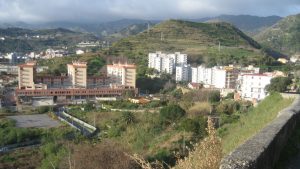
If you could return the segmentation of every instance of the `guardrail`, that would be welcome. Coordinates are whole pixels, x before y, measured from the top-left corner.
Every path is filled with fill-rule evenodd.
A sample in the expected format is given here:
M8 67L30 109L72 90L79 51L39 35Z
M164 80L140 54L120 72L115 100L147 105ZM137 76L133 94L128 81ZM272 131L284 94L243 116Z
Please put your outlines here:
M71 114L67 114L64 110L61 110L55 113L58 117L58 119L65 122L71 126L72 127L80 131L83 135L87 136L91 136L95 134L98 130L97 128L75 117L70 115Z
M12 151L16 149L22 148L29 147L39 146L41 142L40 140L32 140L30 141L19 143L7 145L0 147L0 154L2 153L6 153Z
M224 158L221 163L220 169L272 169L276 163L280 155L282 149L283 149L296 126L300 121L300 99L299 95L289 95L285 94L284 97L295 97L295 100L292 105L285 109L279 112L277 118L275 119L259 132Z

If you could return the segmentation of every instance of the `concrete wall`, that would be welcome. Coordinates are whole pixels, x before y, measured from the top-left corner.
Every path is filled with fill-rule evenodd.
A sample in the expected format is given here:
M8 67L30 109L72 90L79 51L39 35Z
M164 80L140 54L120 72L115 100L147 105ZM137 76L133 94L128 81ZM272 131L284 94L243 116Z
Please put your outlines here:
M300 122L300 96L296 96L295 100L291 106L279 112L277 118L270 123L263 129L258 133L236 149L223 159L221 163L220 169L272 169L276 163L279 157L281 151L286 144L288 139L295 128L296 124Z

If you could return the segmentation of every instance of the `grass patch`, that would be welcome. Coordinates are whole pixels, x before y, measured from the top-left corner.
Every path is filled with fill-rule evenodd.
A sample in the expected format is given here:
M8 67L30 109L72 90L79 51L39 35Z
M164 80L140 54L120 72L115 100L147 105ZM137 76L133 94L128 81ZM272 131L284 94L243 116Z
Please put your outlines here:
M234 149L243 143L252 136L254 135L264 127L266 126L266 124L275 119L279 111L290 105L293 101L293 99L285 99L278 93L274 93L266 98L254 108L248 112L240 116L240 120L238 122L225 125L218 130L220 135L222 138L223 154L227 154Z

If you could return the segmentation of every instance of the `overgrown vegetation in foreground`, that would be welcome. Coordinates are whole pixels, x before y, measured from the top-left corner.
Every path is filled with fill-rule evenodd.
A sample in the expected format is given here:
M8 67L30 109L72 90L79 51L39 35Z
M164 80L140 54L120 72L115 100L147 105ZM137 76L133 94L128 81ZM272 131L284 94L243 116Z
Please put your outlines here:
M93 139L86 139L77 132L70 128L65 126L47 130L42 130L40 137L42 138L42 145L38 150L31 150L39 153L26 157L28 161L36 159L40 159L40 163L35 163L36 167L43 169L50 168L69 168L73 166L77 168L84 168L88 166L90 168L123 168L127 169L136 168L136 162L124 154L136 154L149 163L160 161L164 167L187 168L194 166L198 168L218 163L222 156L229 152L253 135L262 128L270 121L275 118L279 111L290 104L292 100L282 98L280 94L276 93L272 94L263 101L253 108L249 102L234 101L231 94L221 100L219 92L201 90L184 93L179 89L175 89L165 94L168 98L166 103L162 104L155 104L153 111L146 111L150 108L145 105L140 107L140 112L129 112L125 111L113 112L101 109L100 106L94 106L90 103L83 105L79 105L70 107L70 113L91 124L95 124L101 131L99 135ZM4 156L0 156L0 161L7 166L13 166L16 168L23 164L17 162L20 158L12 153L10 153ZM207 132L207 116L212 115L216 127L220 127L211 138L211 133ZM117 102L125 107L133 105L124 100ZM91 160L89 159L103 159L107 160ZM186 159L182 161L178 162L178 159ZM221 143L218 137L222 137ZM112 108L117 105L111 104ZM224 146L222 151L221 144ZM83 159L80 157L88 157Z
M260 103L254 108L248 112L240 115L240 119L233 123L226 124L217 130L222 138L223 154L227 154L235 148L239 146L249 138L254 135L276 117L279 111L290 105L293 101L293 99L285 99L278 93L274 93L267 97Z

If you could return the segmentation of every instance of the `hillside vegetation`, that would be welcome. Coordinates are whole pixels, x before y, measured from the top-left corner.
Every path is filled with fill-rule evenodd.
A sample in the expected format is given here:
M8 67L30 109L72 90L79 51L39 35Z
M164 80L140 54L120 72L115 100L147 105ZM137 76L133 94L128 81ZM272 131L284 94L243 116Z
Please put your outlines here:
M281 20L277 23L259 34L255 36L255 39L263 44L273 48L274 49L279 50L279 51L289 55L292 55L300 52L300 14L296 15L289 16Z
M151 28L149 32L145 31L137 35L122 39L114 44L107 53L108 55L126 56L142 64L146 65L147 54L150 52L160 51L169 52L173 52L178 51L186 53L190 56L189 58L192 63L202 63L204 62L210 65L235 63L248 64L258 64L266 60L264 56L266 54L261 49L261 45L230 24L226 23L200 23L177 20L170 20L161 23ZM219 52L219 41L221 46Z
M86 41L97 40L97 39L94 35L85 33L76 32L61 28L53 29L33 30L18 28L8 28L6 29L0 29L0 37L5 37L5 40L0 40L0 52L4 53L9 52L27 52L44 50L48 48L53 48L72 47L76 46L76 44L82 41Z
M277 16L271 16L263 17L247 15L220 15L220 16L209 18L204 19L200 19L199 21L208 22L226 22L230 23L234 25L238 28L242 30L244 32L252 36L257 34L269 27L273 25L281 19L283 19L281 17Z

